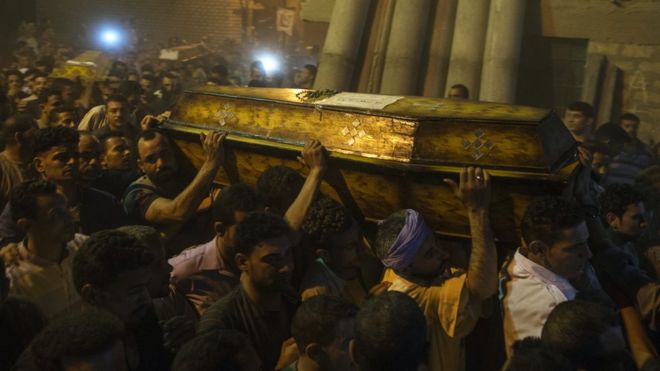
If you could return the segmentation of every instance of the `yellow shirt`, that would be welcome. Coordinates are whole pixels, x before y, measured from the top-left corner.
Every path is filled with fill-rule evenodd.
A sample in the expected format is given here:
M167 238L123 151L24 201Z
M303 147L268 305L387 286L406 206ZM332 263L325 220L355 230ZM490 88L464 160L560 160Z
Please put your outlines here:
M393 270L388 268L385 272L383 281L392 282L388 290L404 293L414 299L423 312L427 322L427 335L429 342L429 351L428 366L430 371L461 371L465 369L465 361L464 346L462 338L471 332L478 320L480 313L480 303L474 303L470 302L465 273L461 271L452 271L452 275L426 286L411 282L396 274Z

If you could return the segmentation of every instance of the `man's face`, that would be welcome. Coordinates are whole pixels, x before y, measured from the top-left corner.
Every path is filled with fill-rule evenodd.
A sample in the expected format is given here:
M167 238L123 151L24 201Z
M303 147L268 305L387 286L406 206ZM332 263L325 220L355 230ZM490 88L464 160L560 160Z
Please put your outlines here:
M152 95L154 92L154 87L152 81L151 81L147 79L141 79L140 81L140 85L143 91L143 94L147 96Z
M569 130L573 133L579 135L584 133L589 127L591 125L592 119L587 117L580 111L566 110L564 118L564 123Z
M607 174L611 160L610 156L604 153L600 152L594 152L592 159L592 168L594 172L602 177Z
M40 195L36 197L36 215L29 220L29 225L26 229L27 234L34 234L47 237L55 243L65 243L73 239L75 230L75 225L64 196L58 193L50 195Z
M22 80L21 76L17 75L9 75L7 79L8 92L9 91L15 90L19 90L22 86Z
M235 210L233 217L234 223L228 226L222 226L221 230L218 234L222 239L222 246L229 251L234 251L234 240L237 226L246 218L249 213L248 211L243 211Z
M98 305L104 309L112 313L125 323L127 327L132 328L137 327L148 312L151 305L151 297L148 291L147 286L151 278L151 270L148 268L139 268L120 273L110 285L102 290L101 300Z
M585 270L588 261L592 256L587 242L589 237L589 233L587 227L586 222L582 222L574 228L563 229L557 233L557 237L554 243L545 249L544 253L545 266L554 273L568 279L579 277Z
M349 229L332 237L330 242L331 246L327 263L332 267L338 270L347 270L356 269L360 267L359 251L363 248L362 244L361 235L357 223L353 222Z
M44 179L50 180L56 183L61 182L68 182L75 181L78 174L78 153L77 148L66 146L56 146L47 151L37 154L34 161L36 170L41 174Z
M105 142L105 150L103 158L103 165L105 169L116 170L128 170L132 168L132 159L130 146L127 140L122 137L110 137Z
M123 127L127 118L128 114L126 105L122 102L110 101L107 103L106 114L107 122L111 129L115 131L120 131Z
M164 248L160 240L157 239L152 242L153 246L147 246L154 257L154 259L150 265L151 277L147 287L149 293L152 298L166 297L169 293L170 275L172 270L172 266L168 262Z
M177 165L175 157L172 149L164 136L160 134L156 134L155 138L151 140L140 139L138 143L138 151L139 159L138 164L140 168L154 184L162 184L173 180L176 175Z
M170 93L174 90L175 84L174 80L170 78L166 77L164 77L162 81L162 87L163 91Z
M412 274L429 279L435 278L445 272L449 265L449 253L437 242L433 233L429 233L429 234L418 251L410 267Z
M90 182L99 177L101 172L101 163L100 159L101 153L101 148L100 144L96 138L90 135L81 135L79 141L78 147L79 153L79 163L78 165L79 175L82 180Z
M291 242L288 236L282 236L264 241L254 248L252 252L243 265L239 267L244 273L248 275L253 284L265 291L282 291L289 287L290 280L293 267L293 261L291 249Z
M41 76L34 78L32 92L37 96L39 96L46 89L48 81L46 77Z
M613 215L608 215L608 221L612 229L619 232L632 237L638 237L647 226L647 222L645 206L643 202L637 202L639 203L629 204L621 217Z
M631 138L637 138L640 124L638 121L632 120L627 120L625 119L621 121L621 127L628 133Z
M448 95L447 97L451 99L466 99L467 97L465 95L463 90L459 88L451 88L449 91Z
M62 104L62 100L59 94L57 94L48 96L46 104L42 105L42 114L46 116L47 117L49 117L52 111L56 108L60 107Z
M55 118L55 122L51 123L51 127L55 127L60 126L70 128L76 128L76 123L75 118L73 112L67 111L65 112L59 112L57 113Z

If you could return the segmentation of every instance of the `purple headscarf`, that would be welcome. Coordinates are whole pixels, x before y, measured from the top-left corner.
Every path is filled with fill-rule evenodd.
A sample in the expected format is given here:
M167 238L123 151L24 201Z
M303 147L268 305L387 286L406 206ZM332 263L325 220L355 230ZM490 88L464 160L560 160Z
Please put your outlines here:
M401 270L407 267L412 263L417 252L429 234L430 230L424 221L423 217L417 211L410 209L406 209L406 216L405 225L398 235L396 240L390 248L387 255L382 261L383 265L397 270Z

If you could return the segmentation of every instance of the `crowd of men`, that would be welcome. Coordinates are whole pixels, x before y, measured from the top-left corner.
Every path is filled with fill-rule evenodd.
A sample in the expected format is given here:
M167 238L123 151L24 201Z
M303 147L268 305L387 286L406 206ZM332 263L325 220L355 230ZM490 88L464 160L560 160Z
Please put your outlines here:
M660 168L655 150L637 138L640 118L628 112L619 122L595 125L593 107L580 101L569 106L563 121L579 142L579 164L564 195L532 199L521 220L521 245L510 251L497 244L491 228L491 174L480 167L465 167L458 178L444 181L465 208L472 238L465 246L438 238L415 209L398 210L375 226L366 224L340 203L319 192L328 168L328 152L318 140L310 140L300 154L308 169L306 177L285 166L270 167L260 175L256 186L238 183L219 189L213 181L225 162L225 132L210 132L199 137L204 156L200 167L188 175L172 140L159 127L182 89L196 75L177 65L160 70L150 64L131 66L117 61L103 82L91 83L49 77L56 57L39 51L37 39L19 42L15 65L5 69L0 80L0 263L0 370L397 370L461 371L484 356L499 360L480 369L531 370L660 370L657 347L660 342L660 218ZM209 76L201 83L230 84L226 67L217 64L202 74ZM479 347L468 341L478 325L487 323L496 328ZM310 89L316 69L312 64L295 73L296 85ZM254 62L249 86L272 86L261 65ZM469 99L467 88L455 84L448 93L451 99Z

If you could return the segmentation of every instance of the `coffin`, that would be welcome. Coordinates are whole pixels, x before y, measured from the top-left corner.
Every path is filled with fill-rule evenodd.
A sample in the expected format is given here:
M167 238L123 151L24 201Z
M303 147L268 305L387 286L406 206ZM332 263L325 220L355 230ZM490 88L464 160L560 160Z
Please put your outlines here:
M56 78L64 78L72 80L76 80L77 77L87 81L99 81L104 79L111 67L112 63L111 59L105 54L103 52L97 51L89 50L68 61L62 65L55 68L51 74L51 77Z
M536 196L560 193L574 167L577 144L554 111L537 108L491 103L416 97L401 97L350 93L318 92L290 89L217 87L203 87L184 92L163 127L194 166L199 167L203 160L203 152L199 143L199 132L218 129L228 131L227 146L229 153L227 163L216 179L221 185L239 181L254 185L261 172L272 165L287 165L303 173L307 169L296 159L307 139L318 138L331 153L330 162L334 174L332 187L324 182L322 192L341 201L358 216L370 220L380 220L401 208L414 208L423 213L431 227L442 236L469 237L469 230L464 208L442 179L456 178L461 168L468 165L485 167L493 176L493 197L491 215L496 236L501 242L517 244L520 220L529 201Z

